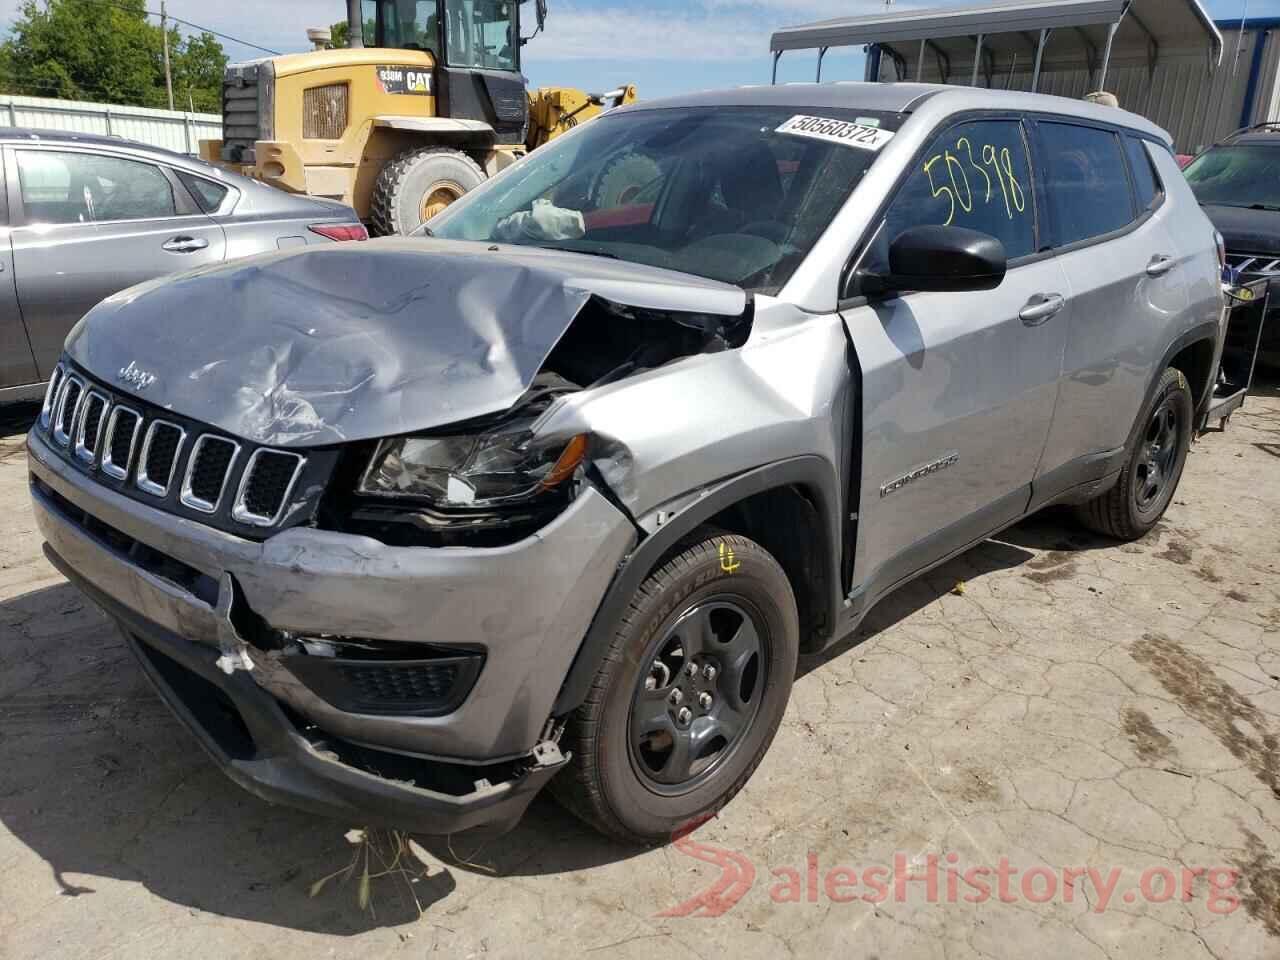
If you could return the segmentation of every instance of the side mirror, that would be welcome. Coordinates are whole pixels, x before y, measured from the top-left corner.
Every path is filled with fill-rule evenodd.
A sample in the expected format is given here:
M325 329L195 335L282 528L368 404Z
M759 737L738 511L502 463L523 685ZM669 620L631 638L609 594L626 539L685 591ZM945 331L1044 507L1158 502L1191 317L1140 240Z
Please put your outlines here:
M953 292L990 290L999 286L1006 272L1007 263L1002 241L985 233L956 226L926 225L906 229L892 240L888 249L888 274L860 273L862 291L870 296L915 291Z
M536 29L530 36L520 38L521 47L526 44L544 30L546 18L548 10L547 4L547 0L535 0ZM518 0L522 4L528 0Z

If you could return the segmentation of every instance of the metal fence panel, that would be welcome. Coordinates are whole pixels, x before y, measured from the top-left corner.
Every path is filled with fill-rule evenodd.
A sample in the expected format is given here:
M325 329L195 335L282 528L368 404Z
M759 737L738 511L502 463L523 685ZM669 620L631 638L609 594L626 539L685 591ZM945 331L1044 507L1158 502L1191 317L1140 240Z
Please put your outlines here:
M182 153L198 154L200 139L221 139L221 116L214 114L161 110L129 106L0 94L0 127L32 127L81 133L117 136Z

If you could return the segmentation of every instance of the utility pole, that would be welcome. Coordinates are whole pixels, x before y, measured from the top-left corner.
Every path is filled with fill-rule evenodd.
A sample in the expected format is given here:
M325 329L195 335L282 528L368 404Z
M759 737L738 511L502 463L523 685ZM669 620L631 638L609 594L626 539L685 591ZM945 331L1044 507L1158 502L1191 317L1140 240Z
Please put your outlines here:
M174 108L174 103L170 63L166 15L165 8L165 0L160 1L160 15L162 32L163 57L168 103L168 107L171 112Z

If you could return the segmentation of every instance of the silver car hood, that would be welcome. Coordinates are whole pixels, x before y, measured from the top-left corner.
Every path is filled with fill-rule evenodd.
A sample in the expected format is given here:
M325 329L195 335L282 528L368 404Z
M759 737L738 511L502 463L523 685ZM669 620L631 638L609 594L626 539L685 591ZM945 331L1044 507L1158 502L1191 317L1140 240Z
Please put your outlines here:
M503 411L516 402L532 382L544 360L592 295L636 308L740 316L747 305L741 288L670 271L572 253L427 239L388 238L364 243L343 243L248 258L132 287L94 306L67 338L67 351L74 361L115 388L250 441L275 446L315 446L424 430Z

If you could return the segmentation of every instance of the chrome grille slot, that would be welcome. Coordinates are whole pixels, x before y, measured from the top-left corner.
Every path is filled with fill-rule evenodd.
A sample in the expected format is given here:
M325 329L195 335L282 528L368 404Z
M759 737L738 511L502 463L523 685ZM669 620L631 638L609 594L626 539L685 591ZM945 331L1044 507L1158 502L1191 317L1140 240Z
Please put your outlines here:
M67 376L59 393L56 411L54 417L53 438L64 447L69 444L78 406L83 394L83 381L74 376Z
M127 407L117 406L110 412L105 433L105 442L101 460L101 468L107 475L119 480L124 479L128 473L134 448L142 421L139 412Z
M86 395L75 436L74 455L85 463L92 463L98 455L102 433L109 404L107 397L96 391L90 391Z
M212 513L217 510L239 451L239 444L225 438L205 434L196 441L189 458L179 500L187 506L205 513Z
M1280 274L1280 258L1266 254L1228 253L1226 258L1228 266L1238 273L1255 277L1272 276Z
M185 430L173 423L162 420L155 420L150 425L145 436L139 457L136 482L138 488L155 496L163 497L167 494L185 437Z
M277 450L259 449L252 454L242 476L232 512L234 520L257 526L271 526L279 521L306 459L299 454Z
M65 368L59 363L52 372L45 394L39 419L40 425L47 430L50 426L53 410L56 405L57 394L65 373Z

